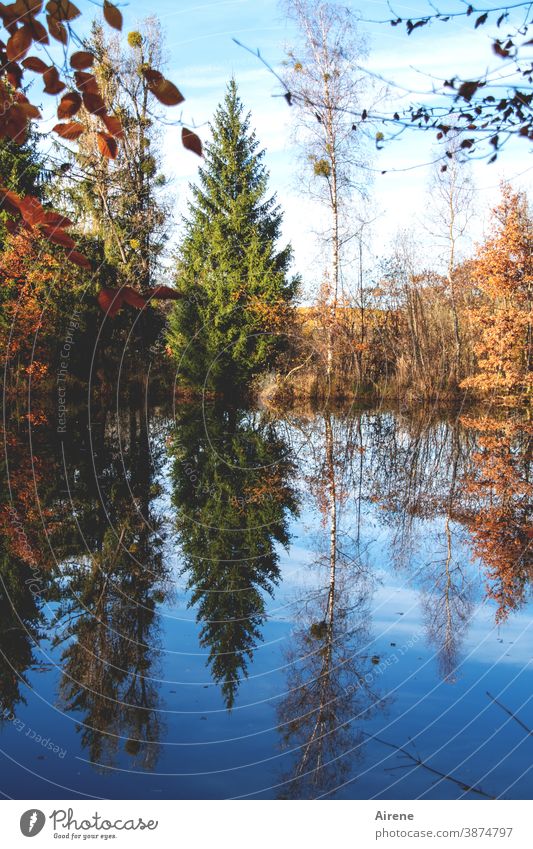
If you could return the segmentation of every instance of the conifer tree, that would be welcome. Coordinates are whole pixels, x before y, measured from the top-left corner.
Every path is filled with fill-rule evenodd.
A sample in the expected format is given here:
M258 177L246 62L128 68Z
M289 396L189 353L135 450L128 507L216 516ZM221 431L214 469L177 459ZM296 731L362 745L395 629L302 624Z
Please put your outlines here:
M244 388L252 376L274 364L276 355L284 345L284 335L298 281L288 273L291 260L291 246L277 248L283 217L275 196L268 196L268 175L255 131L250 126L250 113L246 114L235 81L231 79L223 103L218 107L211 126L212 142L206 146L205 163L200 170L198 185L194 185L183 240L179 251L176 286L186 297L174 307L170 322L169 345L177 359L179 375L191 385L220 390Z
M38 136L31 126L27 139L21 145L8 138L0 139L0 180L2 186L23 196L30 194L42 201L44 186L44 169L38 149ZM5 222L9 217L5 210L0 210L0 249L4 250L7 233Z

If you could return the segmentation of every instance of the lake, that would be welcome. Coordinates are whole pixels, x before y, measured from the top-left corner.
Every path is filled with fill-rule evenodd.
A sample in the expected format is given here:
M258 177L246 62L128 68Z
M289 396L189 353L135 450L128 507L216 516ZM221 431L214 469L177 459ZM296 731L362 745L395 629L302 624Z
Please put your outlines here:
M133 394L69 408L65 426L59 428L51 411L33 410L28 430L21 417L8 427L5 441L9 498L3 510L0 597L0 740L3 795L15 798L149 798L528 799L533 792L533 676L531 642L531 424L488 412L390 409L294 410L242 409L212 402L168 404Z

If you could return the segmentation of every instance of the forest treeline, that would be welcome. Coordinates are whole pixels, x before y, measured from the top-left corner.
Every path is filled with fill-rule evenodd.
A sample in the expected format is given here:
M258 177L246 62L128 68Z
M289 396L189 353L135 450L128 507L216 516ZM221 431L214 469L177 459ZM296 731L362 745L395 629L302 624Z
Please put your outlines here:
M530 407L532 387L532 291L533 276L532 249L533 222L526 195L503 184L499 205L493 210L490 235L473 256L453 265L447 275L415 263L408 243L399 243L376 284L365 293L363 306L357 298L343 297L332 312L323 301L297 311L288 371L278 379L276 389L295 395L317 394L343 398L374 395L418 401L436 400L449 401L465 396L505 406ZM328 374L328 343L333 348L332 367Z
M34 227L13 228L7 210L0 211L0 331L8 393L30 386L57 393L58 373L72 386L84 386L89 378L98 391L109 392L116 379L116 367L137 379L153 366L182 394L253 395L281 403L302 399L387 397L419 401L472 398L529 409L532 389L532 343L533 219L526 194L503 183L486 239L467 257L460 243L473 218L471 174L461 155L461 132L450 133L446 141L447 163L436 170L431 183L431 233L440 246L433 259L414 249L420 235L404 233L371 264L362 256L372 189L364 175L369 151L347 131L343 103L354 102L362 83L353 76L353 61L366 50L352 23L335 5L289 4L302 41L288 52L285 70L292 91L301 95L295 108L296 148L302 148L302 187L309 191L325 226L318 249L324 262L307 288L295 271L291 246L283 241L283 200L270 191L264 152L233 78L214 116L197 180L191 185L187 209L181 223L172 219L173 191L162 170L162 126L144 68L163 69L162 32L154 17L124 39L106 34L96 22L86 46L94 58L91 74L121 126L122 140L113 158L105 157L90 131L81 136L76 146L55 142L52 155L43 156L41 138L34 130L22 143L4 137L0 142L0 177L3 185L46 210L56 210L77 232L77 244L88 263L65 263L63 247ZM82 105L75 120L90 129L99 118Z

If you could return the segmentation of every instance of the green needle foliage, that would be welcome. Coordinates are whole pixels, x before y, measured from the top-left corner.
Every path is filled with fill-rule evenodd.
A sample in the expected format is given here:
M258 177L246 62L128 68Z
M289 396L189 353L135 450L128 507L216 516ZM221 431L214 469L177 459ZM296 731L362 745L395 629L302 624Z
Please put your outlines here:
M231 80L223 103L218 107L211 128L213 141L206 146L205 163L200 169L199 184L193 186L184 236L178 255L177 288L186 296L173 308L169 329L169 345L177 359L179 376L188 385L224 392L244 390L253 376L273 366L277 356L286 344L286 329L299 279L289 276L292 250L289 245L278 249L283 214L275 196L268 196L268 174L255 132L250 129L250 113L245 114L235 81Z
M292 484L294 466L287 456L288 446L277 433L275 425L243 410L207 406L185 405L185 411L180 415L173 445L173 502L176 507L176 524L182 553L183 573L187 575L191 606L196 606L201 646L209 651L208 663L215 681L219 684L228 710L234 706L240 682L245 678L257 644L261 642L268 598L272 595L279 580L279 546L288 547L290 518L298 513L297 497Z
M30 194L42 201L45 178L43 166L38 149L38 138L34 130L30 127L30 132L26 141L20 145L8 138L0 139L0 180L2 186L22 196ZM0 210L0 249L4 250L7 233L5 222L8 217L6 211Z

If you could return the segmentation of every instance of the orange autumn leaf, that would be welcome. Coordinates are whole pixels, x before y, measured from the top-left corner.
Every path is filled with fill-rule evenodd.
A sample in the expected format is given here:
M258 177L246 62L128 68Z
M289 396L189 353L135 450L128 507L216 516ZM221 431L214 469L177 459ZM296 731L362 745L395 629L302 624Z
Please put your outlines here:
M84 90L82 96L83 104L88 112L95 115L99 115L106 114L107 110L105 104L101 95L92 91L88 91Z
M97 134L97 142L100 153L105 157L111 159L115 159L118 152L118 146L114 137L107 133L100 131Z
M58 118L63 119L73 117L78 112L82 105L82 100L80 95L76 92L67 92L61 99L57 112Z
M62 138L69 141L75 141L84 133L85 127L81 123L74 121L73 122L56 124L52 130Z
M41 224L40 229L43 234L49 241L66 248L75 249L75 243L71 236L62 229L45 224Z
M101 118L107 129L110 134L116 138L122 138L124 134L121 122L116 116L110 115L102 115Z

